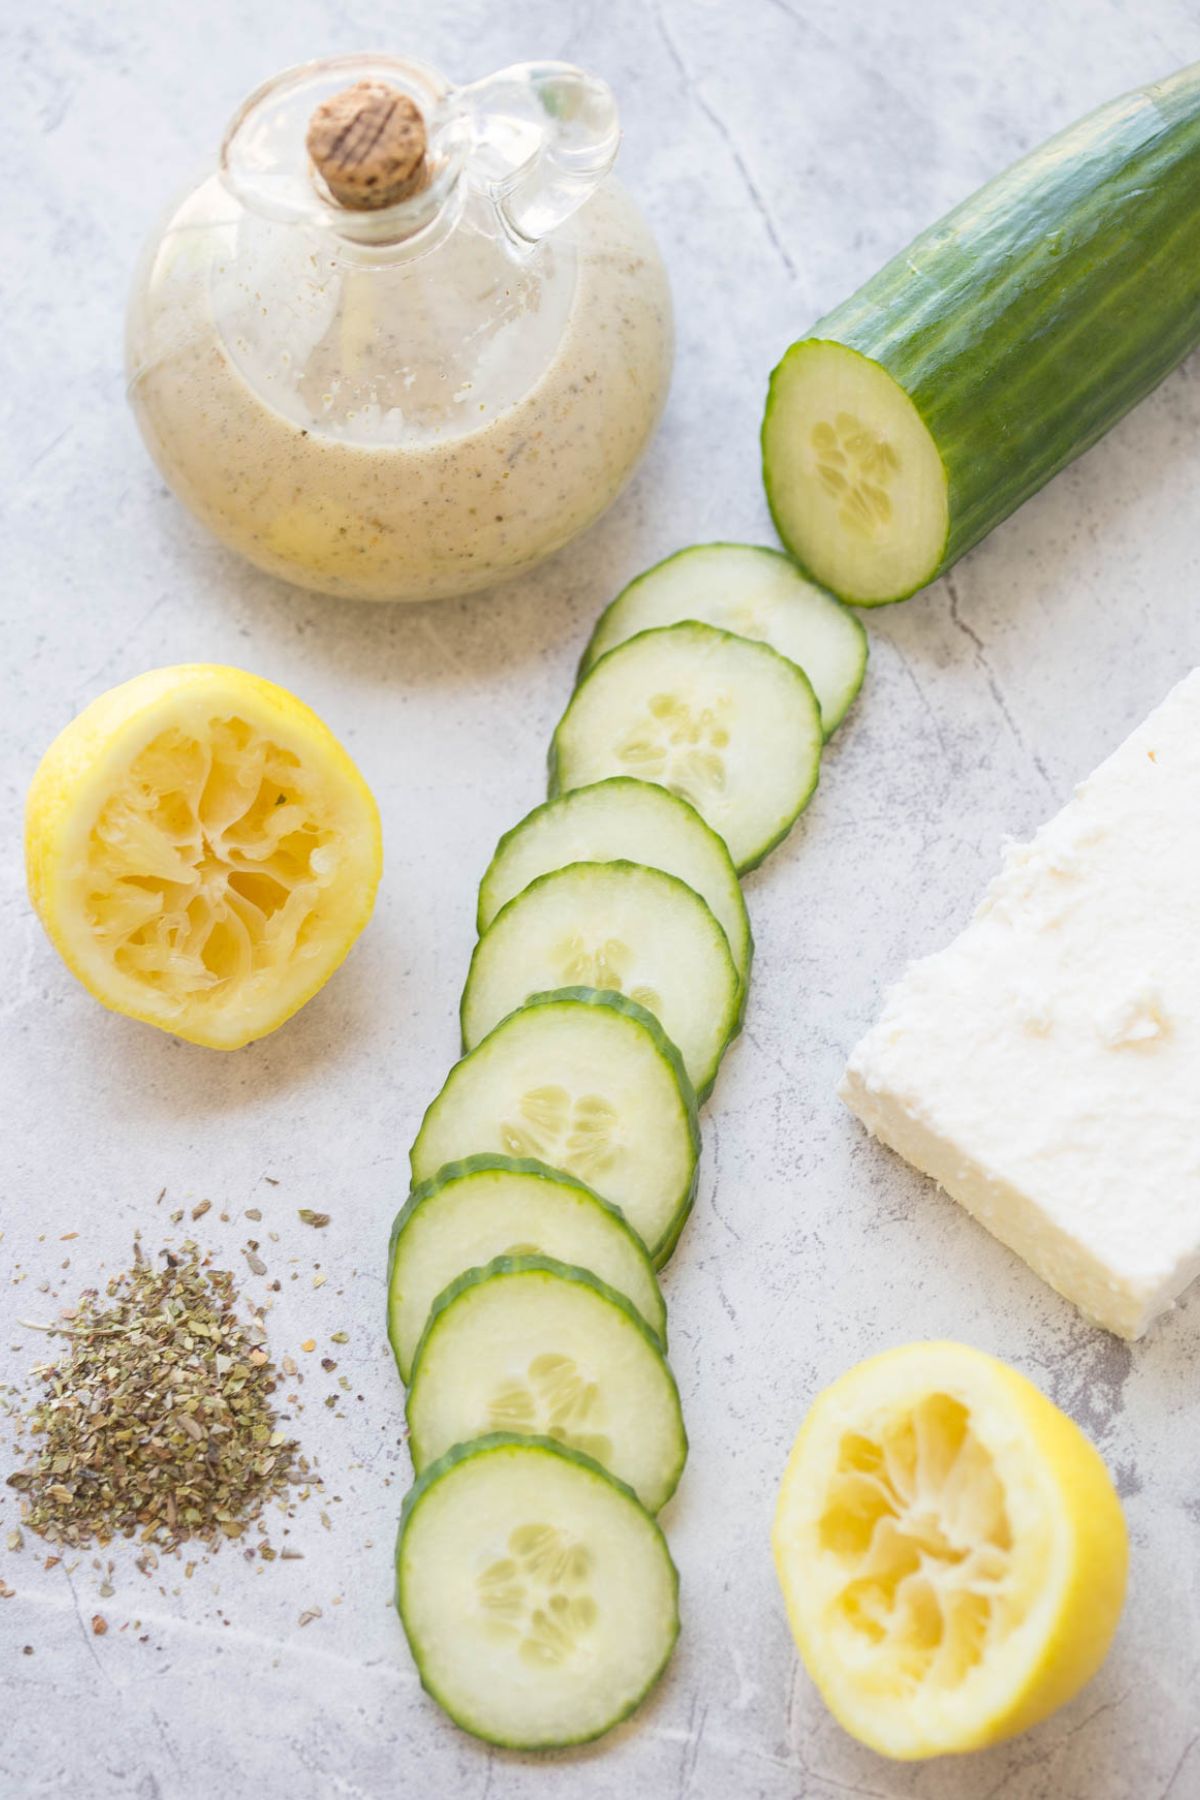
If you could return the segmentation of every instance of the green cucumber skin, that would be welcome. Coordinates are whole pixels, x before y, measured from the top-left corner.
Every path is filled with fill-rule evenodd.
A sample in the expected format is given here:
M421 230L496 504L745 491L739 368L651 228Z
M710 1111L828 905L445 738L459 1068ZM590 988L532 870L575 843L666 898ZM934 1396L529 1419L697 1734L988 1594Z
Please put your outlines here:
M494 1153L479 1153L443 1166L433 1177L413 1188L395 1217L389 1234L386 1286L387 1335L399 1370L400 1360L393 1332L391 1290L398 1242L410 1220L429 1197L454 1181L479 1173L510 1173L529 1176L584 1193L623 1227L633 1247L644 1258L652 1275L654 1270L649 1254L620 1209L576 1177L531 1158L513 1158ZM668 1347L665 1305L662 1330L655 1333L665 1354Z
M586 680L609 660L643 639L671 631L701 632L713 639L727 639L742 645L748 645L778 659L806 691L819 725L820 719L819 704L809 679L802 669L764 642L747 638L701 622L684 622L669 626L649 628L630 637L597 659L588 672ZM743 863L734 863L735 871L740 879L757 869L786 838L815 795L820 780L820 758L818 758L811 780L795 809L772 838ZM560 764L559 733L573 702L569 702L553 734L547 756L548 780L548 797L551 801L573 790L562 786ZM573 691L572 700L582 685L582 680ZM822 732L821 745L826 741Z
M476 933L481 937L486 927L484 923L484 898L490 873L512 839L538 815L554 807L566 795L554 795L535 808L500 838L490 863L481 881L476 913ZM736 880L737 875L723 840L689 802L665 789L661 789L675 805L685 809L694 819L698 827L712 839L729 862L729 867ZM650 785L632 776L610 776L583 789L570 791L583 792L596 788L640 787ZM745 982L748 988L754 945L748 912L743 899L741 908L747 947ZM585 672L581 666L575 685Z
M653 873L694 895L708 914L725 950L736 979L736 1004L728 1020L728 1026L717 1064L709 1080L696 1090L697 1103L702 1104L710 1097L723 1058L742 1030L748 993L748 981L743 981L734 962L726 933L701 896L680 878L660 869L652 869ZM568 864L537 877L526 888L506 902L488 928L492 929L508 911L535 889L561 875L565 869L586 867L600 871L613 868L640 869L647 866L624 859L611 859L605 862ZM460 1042L463 1055L470 1053L466 1037L466 1008L472 976L483 940L481 936L473 951L459 1009ZM605 994L615 994L620 990L595 990Z
M617 992L576 986L532 995L517 1012L522 1012L534 1006L558 1004L563 1002L606 1006L638 1021L651 1034L658 1052L672 1071L683 1103L692 1155L692 1172L689 1186L666 1237L656 1247L646 1246L654 1269L659 1272L670 1258L693 1207L698 1182L701 1145L697 1098L677 1050L662 1029L656 1017L638 1003ZM426 1110L413 1147L420 1141L425 1121L441 1096L440 1091ZM502 1028L506 1021L500 1021L489 1037Z
M522 1455L539 1453L569 1461L615 1489L639 1509L660 1540L673 1580L675 1603L674 1628L662 1662L640 1694L622 1712L596 1731L552 1747L559 1750L594 1741L605 1735L637 1711L662 1676L673 1655L680 1628L678 1604L680 1579L659 1522L644 1509L631 1488L584 1453L564 1447L551 1439L506 1433L491 1433L452 1448L421 1472L403 1501L396 1545L394 1602L423 1688L456 1725L477 1739L479 1734L457 1717L436 1690L427 1683L417 1649L409 1635L404 1608L402 1547L408 1523L424 1499L453 1468L474 1457L516 1451ZM487 1739L501 1749L545 1751L547 1746L527 1745L517 1740Z
M645 570L626 585L601 613L580 659L574 685L578 686L599 659L592 648L600 638L604 623L608 616L631 591L669 565L707 551L729 549L742 550L751 549L762 555L774 557L798 571L813 586L845 609L845 603L803 569L792 554L770 546L741 544L726 540L716 541L683 547ZM861 643L863 662L859 686L824 734L827 743L845 717L858 694L866 670L869 648L867 635L855 613L849 612L847 616L857 627Z
M1112 101L1013 165L923 234L789 350L771 378L763 436L775 408L781 371L809 340L835 341L879 364L913 400L941 455L948 483L949 529L938 564L913 589L875 604L904 599L934 579L1099 438L1170 373L1200 340L1200 62L1164 80ZM773 517L786 544L766 458L764 476Z
M686 1464L689 1447L678 1386L660 1340L629 1300L591 1271L541 1255L499 1256L482 1268L467 1270L453 1280L435 1299L414 1354L405 1411L409 1432L409 1447L415 1469L422 1459L410 1416L411 1404L425 1350L441 1319L465 1293L494 1279L519 1274L541 1272L588 1288L620 1312L656 1354L666 1372L675 1401L675 1411L682 1453L674 1479L661 1505L666 1506L675 1491Z

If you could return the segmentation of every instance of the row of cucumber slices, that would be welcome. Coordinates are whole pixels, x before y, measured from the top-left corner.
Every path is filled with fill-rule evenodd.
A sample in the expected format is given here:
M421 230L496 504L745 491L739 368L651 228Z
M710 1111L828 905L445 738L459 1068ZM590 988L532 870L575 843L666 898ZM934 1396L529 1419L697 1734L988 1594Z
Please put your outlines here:
M502 838L479 887L478 937L461 1003L463 1054L428 1110L411 1151L413 1188L391 1231L388 1331L402 1380L416 1482L405 1503L397 1547L397 1605L424 1685L462 1727L498 1745L548 1749L596 1737L633 1711L667 1665L678 1631L678 1578L656 1516L681 1477L688 1446L656 1272L671 1254L693 1201L700 1145L697 1111L743 1018L753 947L740 879L784 835L815 789L822 744L849 707L865 673L866 641L858 622L775 551L716 544L683 552L634 581L601 616L551 748L551 798Z

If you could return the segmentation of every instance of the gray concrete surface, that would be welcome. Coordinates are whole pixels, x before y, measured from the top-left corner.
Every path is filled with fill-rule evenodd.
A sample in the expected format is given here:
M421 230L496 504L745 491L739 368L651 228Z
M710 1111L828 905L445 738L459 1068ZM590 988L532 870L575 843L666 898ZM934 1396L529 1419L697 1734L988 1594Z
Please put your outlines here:
M937 946L966 919L1008 833L1027 833L1200 656L1200 370L1195 362L924 597L873 620L868 688L828 757L818 798L792 838L748 884L759 957L747 1028L707 1108L702 1193L665 1283L693 1453L667 1522L683 1578L685 1632L669 1676L640 1716L599 1747L548 1763L491 1753L455 1732L419 1690L389 1599L391 1540L407 1476L399 1392L382 1331L384 1250L416 1122L455 1049L455 1007L472 939L473 888L498 833L542 795L543 751L594 613L632 573L682 544L713 535L770 542L755 442L766 371L786 342L949 204L1073 115L1198 55L1197 0L1014 0L890 9L860 0L608 0L365 4L13 0L0 27L7 130L3 336L3 908L0 1380L18 1381L43 1346L16 1325L125 1261L134 1229L162 1241L170 1208L212 1198L203 1241L242 1270L245 1207L260 1205L286 1278L270 1326L278 1355L343 1328L353 1397L332 1414L320 1402L331 1382L310 1374L301 1434L326 1474L328 1531L310 1503L292 1525L305 1561L250 1566L236 1553L145 1579L122 1547L108 1598L90 1559L44 1571L34 1545L0 1558L13 1597L0 1600L0 1789L6 1796L275 1797L412 1795L590 1800L1183 1800L1200 1794L1200 1593L1196 1296L1134 1348L1090 1328L962 1213L866 1139L833 1096L843 1057L906 958ZM618 89L627 130L621 169L658 229L678 295L679 359L667 420L633 488L591 535L528 580L469 601L407 611L323 602L260 576L209 541L168 496L144 455L122 397L120 318L137 245L163 202L213 150L224 122L249 87L290 61L375 44L419 53L464 80L520 57L568 57L601 70ZM1079 1700L1027 1737L965 1761L893 1767L844 1737L796 1665L772 1572L766 1534L787 1445L813 1392L860 1355L923 1333L963 1338L1011 1359L1069 1409L1102 1447L1125 1495L1134 1551L1129 1605L1110 1660ZM22 794L43 747L88 698L142 669L187 658L239 662L295 688L342 734L380 797L388 866L376 920L338 979L278 1036L228 1058L104 1014L63 970L28 911L18 850ZM320 1240L295 1220L300 1205L333 1213ZM14 1496L0 1485L0 1544L15 1520Z

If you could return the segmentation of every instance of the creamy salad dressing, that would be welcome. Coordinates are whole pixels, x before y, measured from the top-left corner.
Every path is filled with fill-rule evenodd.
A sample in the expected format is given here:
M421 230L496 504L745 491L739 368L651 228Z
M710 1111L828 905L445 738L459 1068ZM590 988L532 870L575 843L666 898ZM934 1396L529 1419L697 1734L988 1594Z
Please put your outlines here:
M672 356L671 298L657 249L635 206L612 179L527 259L513 258L467 219L427 259L428 281L415 268L395 283L370 266L324 283L307 239L289 226L242 228L230 220L228 199L215 179L186 201L161 239L130 325L131 398L147 445L176 493L217 536L268 571L298 584L354 598L422 600L478 588L531 566L595 520L620 490L653 432L665 399Z

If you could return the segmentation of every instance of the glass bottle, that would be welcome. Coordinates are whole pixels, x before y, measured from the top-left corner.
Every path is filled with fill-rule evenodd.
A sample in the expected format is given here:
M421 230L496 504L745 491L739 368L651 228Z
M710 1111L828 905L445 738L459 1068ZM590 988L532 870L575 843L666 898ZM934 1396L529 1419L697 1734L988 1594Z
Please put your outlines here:
M271 574L345 598L417 601L471 591L533 566L595 520L623 487L653 433L667 393L673 345L669 288L656 246L637 209L611 174L619 137L615 104L605 84L565 64L525 64L459 89L422 64L381 55L310 63L272 80L248 99L227 130L217 169L176 206L146 249L133 289L126 330L129 395L147 446L174 491L215 534Z

